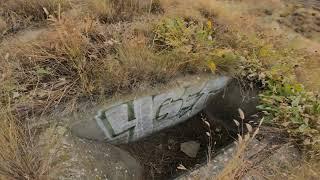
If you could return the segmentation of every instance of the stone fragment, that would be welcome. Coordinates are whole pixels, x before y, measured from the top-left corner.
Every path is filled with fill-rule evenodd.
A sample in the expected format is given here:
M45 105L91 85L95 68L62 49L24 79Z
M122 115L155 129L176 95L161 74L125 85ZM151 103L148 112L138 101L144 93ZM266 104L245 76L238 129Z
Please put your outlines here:
M139 162L134 158L127 152L119 148L109 144L101 142L98 142L80 139L69 134L62 139L63 144L57 151L60 155L54 160L58 162L58 168L54 168L50 169L50 179L56 179L71 180L75 179L84 180L92 179L125 180L138 180L143 179L143 169Z
M195 158L200 148L200 143L199 143L195 141L190 141L182 143L181 142L180 149L180 150L190 157Z

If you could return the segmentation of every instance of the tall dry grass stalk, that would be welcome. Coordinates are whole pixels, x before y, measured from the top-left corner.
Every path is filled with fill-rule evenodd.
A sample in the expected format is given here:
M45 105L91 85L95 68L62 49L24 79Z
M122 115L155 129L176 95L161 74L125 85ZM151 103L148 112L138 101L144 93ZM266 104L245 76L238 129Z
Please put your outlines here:
M246 159L245 160L246 153L248 149L250 143L252 143L254 139L259 132L261 126L263 122L263 118L257 128L253 131L253 129L251 125L246 123L240 123L237 121L235 121L238 127L242 129L242 128L246 128L247 134L243 135L244 134L238 134L238 140L234 143L236 143L236 150L233 155L231 159L226 163L223 170L219 173L215 179L220 180L240 179L244 176L250 165ZM240 117L242 121L244 120L244 116L243 112L239 108L240 116Z
M52 155L49 148L56 143L53 139L50 140L48 139L47 145L41 146L35 137L36 137L34 133L16 119L15 116L3 109L0 109L0 152L0 179L20 179L25 180L36 179L34 180L46 179L52 164Z
M0 0L0 14L7 25L6 31L9 33L12 32L16 32L27 27L35 22L42 22L51 16L57 16L61 11L69 8L71 6L67 0Z
M181 72L185 72L191 69L198 69L196 64L192 65L186 61L187 57L182 58L175 56L155 54L152 50L147 47L148 39L143 35L128 39L122 38L122 46L116 36L106 33L99 22L90 18L85 18L79 21L77 19L61 17L61 19L53 18L49 19L54 23L50 26L50 31L42 33L37 39L30 42L20 42L11 44L3 48L0 51L1 64L0 71L3 75L2 85L0 91L11 98L12 103L20 109L38 112L45 112L59 104L72 103L69 107L72 107L78 98L91 98L97 96L111 95L115 93L127 92L142 85L153 85L157 83L162 83Z
M79 22L75 20L65 19L50 19L55 21L52 26L52 30L43 34L37 39L31 42L22 43L20 42L14 44L9 47L3 48L2 55L3 61L1 62L15 72L9 74L4 82L2 89L7 86L11 86L13 81L16 87L12 90L26 97L25 99L37 99L35 104L30 103L33 106L42 106L43 110L58 104L71 94L75 98L78 93L88 95L92 94L95 74L95 70L100 66L97 62L106 52L106 46L102 46L103 42L96 30L96 25L94 21L88 19ZM32 90L25 94L20 90L20 88ZM2 71L7 72L4 68Z
M154 1L152 0L98 0L87 0L87 11L94 17L98 18L101 22L106 23L112 23L120 21L126 21L132 19L134 15L147 13L151 11Z
M7 29L7 24L4 19L0 16L0 37L4 34Z
M45 11L49 12L51 14L56 14L59 6L61 7L65 7L69 5L67 0L0 0L0 5L1 5L4 16L8 16L8 18L13 18L13 16L20 17L26 19L31 19L35 21L37 21L42 20L47 18L47 15Z

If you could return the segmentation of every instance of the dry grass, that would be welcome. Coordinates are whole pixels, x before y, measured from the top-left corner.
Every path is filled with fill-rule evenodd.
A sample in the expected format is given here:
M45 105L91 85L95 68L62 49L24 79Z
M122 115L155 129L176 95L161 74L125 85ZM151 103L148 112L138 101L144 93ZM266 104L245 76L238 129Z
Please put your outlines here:
M33 134L12 115L5 110L1 109L0 114L0 129L1 127L0 136L0 179L7 179L11 180L16 179L26 180L33 179L35 180L46 179L47 176L51 167L51 161L52 155L48 148L53 145L54 139L48 140L47 145L44 147L40 146L38 141L35 138L35 134Z
M68 4L66 0L11 0L9 1L5 0L1 0L0 3L4 14L7 15L15 14L23 18L27 19L31 19L35 21L43 20L47 18L50 13L51 15L56 14L60 5L60 8L67 6ZM49 14L48 14L44 11L47 11Z
M2 34L4 34L7 29L7 23L2 19L4 18L0 17L0 36L1 38Z
M7 83L3 86L11 86L7 84L15 83L16 88L11 90L15 91L28 99L34 99L33 103L38 103L38 105L45 107L43 110L56 104L57 104L66 97L71 94L75 97L79 94L91 95L94 90L93 88L95 72L100 65L98 61L107 53L108 45L102 45L105 40L104 37L99 35L97 31L96 23L91 20L85 20L78 22L74 20L61 19L56 20L51 31L47 32L32 42L14 44L3 51L3 59L2 63L7 67L13 71L9 73L5 69L1 69L6 75L3 83ZM21 89L27 90L26 94ZM32 104L32 106L37 106L37 104ZM10 50L12 47L14 50Z
M0 0L0 14L4 19L8 27L8 31L14 32L27 26L33 22L38 22L47 19L50 15L55 16L63 10L70 6L67 0L9 0L11 1L5 0Z
M226 24L231 25L242 25L243 28L251 28L243 25L250 14L253 14L252 11L261 11L266 8L272 8L270 9L276 8L273 6L279 6L279 4L268 0L263 0L258 2L253 5L251 0L239 1L229 1L207 0L200 0L196 1L188 0L183 1L179 0L160 0L160 3L166 13L164 14L170 16L176 16L201 21L205 21L209 18L217 18L222 21ZM250 16L250 18L254 18L254 16ZM278 2L280 0L274 0Z
M197 1L187 0L183 1L177 0L160 0L160 3L163 8L165 12L165 16L182 17L187 19L191 19L199 21L204 21L205 19L202 15L200 11L203 6L202 1Z
M93 15L102 21L105 21L112 16L115 12L115 10L112 5L110 0L91 0L93 1L88 1L88 7Z
M131 38L118 38L116 34L109 33L96 21L90 18L87 18L80 21L75 19L69 18L56 19L52 18L53 23L50 31L44 33L37 39L30 42L20 42L11 44L1 50L0 53L2 58L0 70L2 77L2 85L0 89L3 97L1 100L4 105L11 101L17 110L23 113L40 112L45 112L60 104L68 104L70 108L74 106L79 98L99 97L116 93L128 92L142 85L146 86L165 82L171 78L176 76L180 73L197 72L206 71L206 66L198 66L202 59L191 60L186 54L173 52L168 52L156 54L152 49L148 48L149 39L142 33L135 31L129 32Z
M310 179L310 180L319 178L320 176L320 171L319 173L320 165L319 161L313 160L311 161L305 161L301 166L295 167L294 167L287 172L279 174L278 178L276 179L286 179L286 178L290 180L303 180Z
M42 112L47 112L61 104L72 108L81 99L111 96L117 93L126 93L142 86L152 86L158 83L164 83L181 74L207 72L209 68L207 63L212 61L214 65L213 70L233 71L239 65L236 61L237 51L254 51L263 44L253 37L257 34L261 34L260 30L256 25L258 21L256 16L267 6L272 10L280 7L279 1L264 1L258 6L246 6L253 1L245 1L239 4L208 0L193 1L189 0L162 0L158 1L120 0L85 0L87 7L83 8L84 12L73 17L61 15L62 10L71 7L66 0L0 0L0 37L2 32L19 30L32 22L39 22L48 19L50 23L49 30L32 42L11 44L7 47L1 47L0 54L0 105L6 106L13 105L19 113ZM6 178L40 179L47 174L48 166L34 153L39 153L22 127L11 115L5 114L0 117L5 120L1 128L6 130L1 135L0 151L1 156L0 171ZM213 27L202 39L205 43L194 39L196 33L187 34L187 42L174 47L171 43L162 49L154 46L169 42L165 38L158 44L154 41L157 33L150 27L155 26L164 19L152 12L163 13L164 18L171 19L181 16L183 27L193 27L202 33L206 23L211 22ZM220 175L219 179L230 179L238 177L246 166L243 155L248 139L244 138L240 143L235 156ZM138 15L143 18L152 20L142 22L140 29L131 27L137 25L139 20L133 19ZM212 39L213 43L207 43L207 39ZM245 33L247 39L243 39Z
M232 60L238 59L229 52L232 61L224 58L225 54L220 52L232 51L228 45L215 51L211 43L207 48L208 37L213 29L204 30L203 22L196 22L191 33L186 35L193 47L187 44L172 50L154 51L153 28L145 29L146 24L139 28L130 27L139 24L135 22L131 23L122 22L121 18L126 16L130 17L134 14L148 12L154 9L154 4L161 4L164 8L167 18L180 14L172 14L173 12L185 9L186 5L184 1L177 1L173 3L166 1L127 1L99 0L87 1L89 14L95 12L94 17L79 16L80 20L76 17L63 16L57 7L68 7L66 1L59 0L45 1L32 1L28 2L22 1L13 1L4 7L5 12L14 11L20 16L25 18L32 17L34 21L42 20L48 18L48 14L54 14L49 18L52 23L49 31L44 33L37 39L31 42L19 42L0 49L1 65L0 69L2 84L0 90L2 95L1 102L6 105L10 101L21 113L26 113L50 110L58 104L67 104L72 108L79 98L90 98L131 91L141 85L152 85L165 82L181 73L195 73L208 71L207 63L213 61L214 65L213 70L231 71L238 64ZM203 9L208 1L201 1L200 5L191 6L190 16L198 16L205 20ZM119 21L120 28L105 27L99 22L108 23ZM194 39L194 34L201 33L201 38ZM44 7L50 13L46 14L41 7ZM149 25L153 26L154 22L145 21ZM159 18L151 17L157 22ZM18 5L24 7L18 10ZM197 15L191 13L194 11Z
M320 165L318 160L316 160L318 157L314 160L300 159L295 159L296 162L291 162L290 155L283 154L277 158L287 157L289 159L274 160L275 157L269 159L267 156L262 162L254 163L245 158L250 143L252 139L244 137L243 139L239 138L237 142L237 148L235 152L232 157L225 166L223 170L213 179L224 180L236 179L251 178L258 178L274 180L279 180L284 179L295 180L316 179L320 176L319 171ZM269 162L264 164L264 161ZM291 152L290 150L286 152ZM259 154L256 155L259 157ZM287 145L281 144L285 146ZM284 148L290 148L289 147Z
M242 133L238 135L238 141L235 142L237 146L235 151L232 157L224 166L223 170L217 175L216 179L220 180L239 179L244 176L244 175L246 171L249 167L248 161L245 156L246 156L246 152L248 151L249 144L251 144L256 137L264 120L262 119L259 124L257 128L253 131L253 129L251 125L246 123L243 123L245 119L245 117L244 113L240 108L239 110L239 116L241 120L242 123L236 120L234 120L239 129L242 129ZM245 128L247 133L243 134L244 129Z
M108 23L112 23L120 21L125 21L132 20L132 19L135 15L147 13L151 13L152 9L152 8L156 2L152 0L147 0L143 1L139 0L87 0L87 10L93 17L97 18L101 21L99 22Z

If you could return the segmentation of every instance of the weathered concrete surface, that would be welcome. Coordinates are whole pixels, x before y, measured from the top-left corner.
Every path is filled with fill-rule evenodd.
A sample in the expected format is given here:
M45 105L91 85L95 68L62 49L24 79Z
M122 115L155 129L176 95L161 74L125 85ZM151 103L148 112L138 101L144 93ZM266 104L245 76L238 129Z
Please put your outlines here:
M143 169L138 161L136 160L127 152L107 143L95 142L87 140L83 140L72 136L67 132L61 140L61 144L54 150L50 150L58 153L55 160L59 167L54 167L50 169L50 178L55 179L72 180L76 179L83 180L101 179L106 180L106 179L111 180L139 180L143 179Z
M300 158L300 153L297 148L295 148L292 144L288 143L288 144L283 145L272 154L267 157L258 165L252 168L242 179L245 180L261 180L276 179L282 172L281 176L282 175L288 172L299 165L301 157Z
M246 180L267 179L273 175L280 172L288 168L296 166L301 158L301 155L297 148L290 143L285 143L278 140L278 134L265 134L265 138L257 140L258 139L253 139L248 145L243 155L243 162L239 163L236 168L243 169L244 171L251 170L241 178ZM219 151L210 162L203 164L202 166L175 179L178 180L182 180L205 179L214 179L219 176L224 169L233 158L237 150L237 146L233 144Z
M228 163L235 153L237 149L236 145L232 144L227 147L220 150L211 161L205 164L199 168L192 171L175 179L176 180L184 180L203 179L213 179L222 172L226 165ZM260 142L256 140L254 140L251 144L250 142L250 147L252 148L254 147L259 149L260 150L266 147L266 144ZM258 149L254 149L254 152L257 150ZM249 155L248 157L253 157ZM257 154L256 153L252 153L255 154Z
M195 77L176 83L178 84L175 88L145 96L141 96L137 98L125 99L121 101L97 108L93 113L89 113L83 117L77 116L80 120L75 122L71 127L74 134L79 137L97 140L105 140L110 143L115 144L132 142L168 127L173 126L188 119L199 112L204 109L207 104L208 100L220 92L229 82L231 78L224 76L210 76L203 78Z

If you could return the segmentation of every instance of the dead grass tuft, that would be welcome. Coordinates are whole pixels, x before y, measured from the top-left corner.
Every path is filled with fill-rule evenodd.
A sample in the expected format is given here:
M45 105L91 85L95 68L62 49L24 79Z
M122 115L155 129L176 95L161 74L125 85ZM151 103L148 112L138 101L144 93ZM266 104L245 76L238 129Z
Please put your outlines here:
M11 86L13 81L16 87L8 88L12 91L9 94L15 93L20 97L24 96L24 101L32 100L31 105L34 107L41 106L45 109L53 106L66 99L66 97L75 97L79 94L91 95L94 90L94 73L96 69L100 64L96 62L107 53L108 46L103 44L105 41L104 36L100 35L97 30L97 24L93 21L89 19L78 22L79 21L63 19L54 21L52 30L43 34L37 39L31 42L13 44L5 49L2 54L3 59L2 63L7 67L14 72L9 73L6 69L1 69L4 74L4 87Z
M7 29L7 23L2 19L4 18L0 17L0 37L4 34Z
M260 123L256 129L254 130L251 125L246 123L244 124L243 122L245 118L245 116L242 110L238 108L241 121L241 122L234 120L239 129L242 128L242 133L244 129L243 125L247 126L245 127L247 132L246 134L242 134L238 134L238 140L235 142L237 147L232 157L224 166L223 170L217 175L216 179L220 180L239 179L244 176L248 168L250 168L250 164L246 158L246 153L251 144L254 140L259 132L261 126L264 120L265 119L260 119Z
M92 15L96 17L102 21L106 21L115 13L112 5L110 0L91 0L93 1L88 1L88 7L92 14Z
M29 42L22 42L14 43L3 49L0 54L2 58L0 70L2 74L2 85L0 89L4 97L0 99L4 105L12 101L18 111L24 114L34 112L45 112L60 104L68 104L71 108L80 98L91 98L118 93L128 92L140 86L152 86L156 84L165 82L181 73L189 73L202 72L207 70L206 64L205 60L194 55L191 60L189 54L184 54L183 51L161 52L156 53L149 47L150 39L145 36L145 32L141 32L134 30L124 37L118 38L117 33L109 33L96 21L90 18L86 18L80 21L69 18L56 19L52 18L53 23L50 31L44 33L36 40Z
M11 1L5 0L0 0L0 7L1 5L0 13L4 18L9 27L9 30L16 31L28 25L32 22L37 22L42 21L46 19L51 15L56 17L61 11L69 6L69 3L65 0L9 0Z
M0 3L4 14L11 15L11 13L15 14L23 18L29 19L29 18L35 21L43 20L47 18L50 13L52 15L57 13L59 6L61 7L59 8L66 7L68 4L66 0L12 0L8 1L4 0L1 0Z
M312 179L316 179L320 177L319 168L320 170L320 165L319 161L315 160L310 160L312 161L305 161L301 166L295 167L294 167L288 171L290 172L283 173L279 173L277 180L278 179L284 179L295 180Z
M155 12L158 10L154 8L156 6L157 2L152 0L153 1L148 0L144 1L138 0L88 0L87 2L87 6L88 6L87 10L93 17L97 18L101 21L99 22L108 23L112 23L120 21L127 21L132 19L134 15L148 13Z
M201 12L199 11L202 6L202 2L189 0L182 1L178 0L160 0L160 3L164 10L165 14L165 16L174 17L180 17L184 18L189 19L200 21L204 21L205 20L201 14Z
M32 134L30 130L20 123L17 120L13 115L9 113L5 110L1 109L0 114L0 129L1 127L0 136L0 179L20 179L24 180L35 179L35 180L46 179L47 176L52 164L51 160L52 156L47 148L46 151L40 151L41 147L36 140L34 134ZM53 141L49 140L47 145L52 146Z

